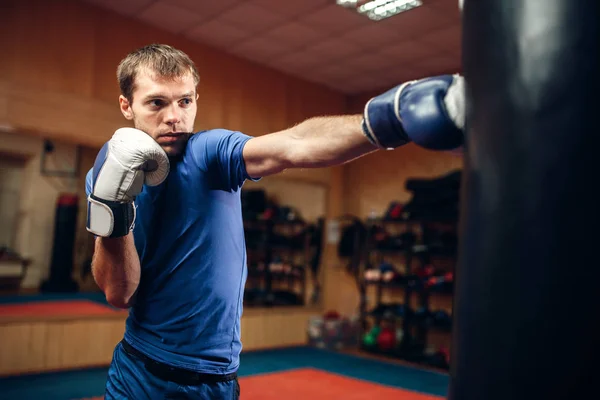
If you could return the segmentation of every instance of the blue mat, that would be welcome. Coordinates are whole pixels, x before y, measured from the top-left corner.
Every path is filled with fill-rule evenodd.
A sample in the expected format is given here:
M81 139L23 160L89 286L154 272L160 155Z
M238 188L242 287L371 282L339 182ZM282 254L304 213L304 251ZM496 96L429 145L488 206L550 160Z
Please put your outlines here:
M308 367L316 368L341 375L434 395L446 396L449 379L448 375L431 371L324 350L306 347L246 352L242 353L239 373L241 377ZM49 399L64 400L98 396L103 394L106 376L106 368L37 375L31 375L0 379L0 398L8 400Z
M100 303L105 305L108 304L104 294L100 292L79 292L77 293L54 293L13 295L7 296L0 296L0 304L9 304L35 302L70 300L88 300Z

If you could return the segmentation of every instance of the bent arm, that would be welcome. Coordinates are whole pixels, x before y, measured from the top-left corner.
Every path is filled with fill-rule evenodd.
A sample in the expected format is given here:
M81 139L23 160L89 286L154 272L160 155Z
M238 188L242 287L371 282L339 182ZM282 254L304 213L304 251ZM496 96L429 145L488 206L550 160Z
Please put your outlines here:
M95 243L95 249L92 264L92 273L97 284L104 293L109 304L115 307L122 308L128 308L132 306L134 302L136 292L140 282L141 268L138 254L134 244L133 233L127 235L122 237L114 238L97 237Z
M315 117L306 120L292 128L250 139L244 146L243 155L248 175L254 178L275 174L289 168L314 168L325 167L342 164L378 149L364 135L361 125L362 115L357 115Z

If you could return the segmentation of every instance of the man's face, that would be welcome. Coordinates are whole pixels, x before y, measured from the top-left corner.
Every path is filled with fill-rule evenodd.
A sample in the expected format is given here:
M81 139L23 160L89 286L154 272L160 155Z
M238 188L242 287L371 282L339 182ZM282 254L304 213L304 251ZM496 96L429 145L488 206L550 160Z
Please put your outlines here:
M188 74L180 78L173 79L161 77L148 70L142 70L136 78L132 104L122 95L119 99L122 113L128 120L132 120L135 128L144 131L156 140L169 156L176 156L182 153L188 140L192 133L197 110L197 98L196 87L192 75Z

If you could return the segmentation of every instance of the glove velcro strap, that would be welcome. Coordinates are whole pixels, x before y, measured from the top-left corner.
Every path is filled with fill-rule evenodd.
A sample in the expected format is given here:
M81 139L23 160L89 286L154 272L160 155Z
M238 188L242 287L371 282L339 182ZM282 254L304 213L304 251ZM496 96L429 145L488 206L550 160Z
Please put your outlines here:
M136 213L135 207L131 201L126 203L104 200L90 194L88 201L87 220L86 229L90 232L98 236L112 238L126 236L133 227L135 221Z
M392 149L403 145L411 141L404 129L400 117L397 112L400 94L404 87L413 81L403 84L369 100L365 106L364 113L364 117L362 125L363 131L369 140L377 146L383 149Z

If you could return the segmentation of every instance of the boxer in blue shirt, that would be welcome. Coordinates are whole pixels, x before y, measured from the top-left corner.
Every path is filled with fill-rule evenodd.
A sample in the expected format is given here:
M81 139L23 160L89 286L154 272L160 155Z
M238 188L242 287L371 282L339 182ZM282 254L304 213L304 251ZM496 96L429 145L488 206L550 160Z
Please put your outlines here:
M87 229L96 236L92 269L95 280L112 306L129 309L124 338L115 348L106 386L105 399L155 399L159 398L232 399L240 397L237 374L241 349L240 326L246 277L246 251L239 190L245 181L275 174L288 168L314 168L338 165L379 149L393 149L411 141L429 149L450 150L460 147L463 141L464 97L461 76L439 76L405 83L369 100L363 114L311 118L291 128L257 137L223 129L214 129L192 133L197 110L199 76L195 65L185 53L169 46L156 44L137 49L122 60L117 71L121 94L119 101L122 114L135 127L118 129L100 151L86 179L86 191L88 198Z

